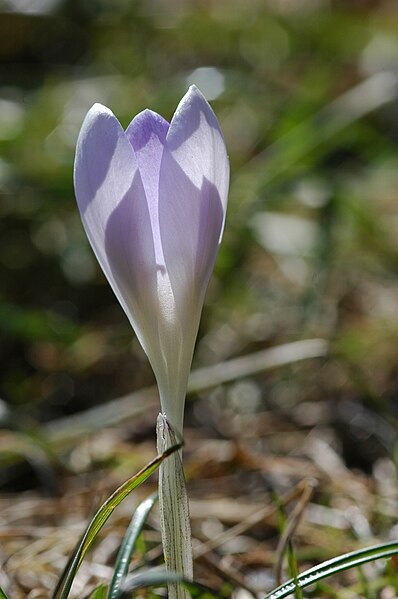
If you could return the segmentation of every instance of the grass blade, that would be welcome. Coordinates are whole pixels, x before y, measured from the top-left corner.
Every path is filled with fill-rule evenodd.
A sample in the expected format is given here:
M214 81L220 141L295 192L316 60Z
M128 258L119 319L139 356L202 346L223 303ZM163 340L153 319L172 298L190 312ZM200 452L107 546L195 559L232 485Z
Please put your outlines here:
M186 580L178 574L173 572L167 572L165 568L161 566L131 574L126 579L121 592L120 599L130 599L133 592L141 588L155 586L165 586L171 583L179 583L196 599L220 599L220 595L214 591L198 583Z
M106 584L102 584L96 588L91 595L89 599L106 599L107 588Z
M5 592L4 592L2 588L0 588L0 599L9 599Z
M108 594L108 599L116 599L120 596L122 583L127 575L129 563L137 541L150 511L158 499L158 493L156 492L149 497L138 506L132 518L124 538L117 557L115 568Z
M348 553L322 563L298 575L296 580L291 579L268 594L264 599L283 599L294 593L298 586L301 589L327 577L374 560L385 558L398 554L398 540L390 542Z
M181 447L180 443L170 448L161 455L155 458L140 471L120 486L105 502L98 510L89 524L70 559L59 581L51 599L67 599L75 576L86 554L97 535L113 512L116 507L136 488L144 482L159 466L168 456Z
M293 546L291 539L288 543L288 559L290 574L295 584L295 589L294 593L295 595L295 599L304 599L302 591L298 583L298 569L297 562Z

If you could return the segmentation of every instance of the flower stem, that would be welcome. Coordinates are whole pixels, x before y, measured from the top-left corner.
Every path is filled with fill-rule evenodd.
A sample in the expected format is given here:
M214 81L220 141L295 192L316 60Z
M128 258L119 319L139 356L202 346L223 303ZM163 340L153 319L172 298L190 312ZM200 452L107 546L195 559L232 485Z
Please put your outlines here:
M167 571L179 573L186 579L193 580L193 566L191 536L188 501L180 452L175 452L161 464L159 472L159 500L163 548ZM159 454L176 443L175 435L171 426L167 419L165 414L159 414L157 421L157 450ZM189 599L190 595L180 584L170 583L168 587L169 599Z

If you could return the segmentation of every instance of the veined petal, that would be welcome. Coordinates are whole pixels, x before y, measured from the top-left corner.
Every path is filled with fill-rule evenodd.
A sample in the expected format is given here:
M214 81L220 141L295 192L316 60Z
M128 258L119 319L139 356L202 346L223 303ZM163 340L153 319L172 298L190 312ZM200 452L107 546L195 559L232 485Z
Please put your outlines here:
M163 255L175 303L175 310L182 333L168 357L170 378L175 377L181 384L179 391L163 407L177 430L181 430L186 386L205 293L215 261L224 224L229 176L229 166L224 141L215 115L203 95L193 86L182 100L171 122L162 156L159 181L159 226Z
M212 109L200 91L193 84L181 100L171 121L166 141L166 145L179 165L196 187L201 188L204 177L218 189L224 212L226 211L228 189L229 183L229 163L224 140L218 121Z
M74 176L76 196L85 230L99 262L115 293L135 330L146 352L151 357L158 346L157 315L156 262L151 223L146 197L134 151L119 122L110 110L96 103L87 115L78 138Z
M147 109L136 115L126 130L126 134L134 150L149 203L156 199L158 189L160 165L164 146L169 128L169 124L161 115Z
M177 420L171 412L170 398L174 398L174 404L180 405L185 393L181 380L178 363L174 359L182 344L183 334L180 321L176 312L176 307L168 273L165 264L160 236L158 203L159 197L159 180L160 168L166 137L169 127L169 123L159 115L149 110L145 110L135 117L126 130L126 134L135 152L146 195L150 215L157 268L157 311L156 315L158 330L157 357L152 362L160 391L162 409L166 410L176 427ZM183 425L178 416L178 428Z
M135 117L125 132L111 111L97 103L88 113L78 139L75 166L75 188L83 223L96 256L150 360L158 382L163 409L178 431L182 430L183 408L187 382L204 296L215 261L224 224L229 178L229 166L223 137L214 113L200 92L193 85L180 103L170 125L156 113L146 110Z
M108 217L120 200L126 193L131 184L138 166L134 153L119 122L111 111L106 107L99 104L94 104L85 117L77 142L74 172L74 180L78 206L83 217L87 219L87 214L91 213L90 218L96 220L97 224L106 223ZM114 171L124 172L124 177L118 178L113 177Z
M216 257L224 223L229 179L229 165L224 141L216 118L211 108L197 88L192 86L181 101L171 122L167 137L160 170L159 191L159 219L160 233L165 261L179 314L187 313L188 319L194 312L199 317L204 295Z
M146 353L152 362L159 361L158 308L157 287L157 267L149 212L138 170L131 188L118 204L108 219L105 230L105 250L111 276L109 280L113 280L116 285L118 298L122 297L127 308L126 312Z
M144 110L135 117L126 130L126 134L134 150L145 191L150 214L155 248L156 258L158 265L164 265L164 261L159 230L158 202L159 180L160 166L167 133L169 128L169 124L165 119L155 112L148 110Z

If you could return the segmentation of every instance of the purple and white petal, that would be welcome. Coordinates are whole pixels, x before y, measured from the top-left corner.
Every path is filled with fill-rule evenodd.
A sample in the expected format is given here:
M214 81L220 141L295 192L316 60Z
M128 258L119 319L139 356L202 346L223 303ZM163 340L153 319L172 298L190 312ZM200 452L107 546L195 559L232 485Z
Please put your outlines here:
M201 188L204 177L215 186L219 193L224 212L226 211L229 182L229 163L224 140L218 121L211 107L196 86L191 86L180 102L171 121L166 141L167 146L178 164L196 187Z
M171 122L162 159L159 186L159 223L164 257L179 314L195 314L195 319L199 318L205 292L215 261L224 224L229 177L229 165L224 141L216 118L212 110L200 92L193 85L182 100Z
M169 128L169 123L160 115L150 110L146 109L137 115L131 122L126 130L126 134L134 150L137 160L145 190L150 203L157 199L160 165L164 146Z
M218 122L211 108L197 88L192 86L181 101L170 124L153 111L145 110L134 118L125 132L111 111L98 103L90 110L84 122L78 139L74 174L76 195L86 233L102 268L127 315L153 367L160 391L162 407L175 427L181 432L186 387L204 296L215 261L224 225L229 179L229 165L223 138Z
M74 179L76 196L85 230L98 260L118 299L135 329L146 351L150 351L149 345L157 345L157 327L156 318L146 316L142 312L142 304L155 310L156 302L156 265L151 224L145 193L134 151L119 122L110 110L96 103L87 114L78 139L75 163Z
M126 134L134 150L144 187L151 219L155 250L157 264L164 266L164 261L159 230L158 202L159 180L160 166L167 134L169 127L169 123L162 117L153 111L145 110L135 117L126 130Z

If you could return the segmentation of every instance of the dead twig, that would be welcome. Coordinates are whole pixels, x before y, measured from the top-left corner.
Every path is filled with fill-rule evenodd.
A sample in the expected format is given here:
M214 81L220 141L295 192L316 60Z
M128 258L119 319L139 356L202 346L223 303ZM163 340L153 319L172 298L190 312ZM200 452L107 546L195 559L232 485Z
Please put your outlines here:
M311 480L308 480L303 482L304 486L299 501L289 516L287 525L279 540L276 552L277 558L275 569L275 579L278 586L282 583L282 570L284 554L288 543L299 525L308 504L311 499L315 485L315 481Z
M247 531L257 524L268 519L272 516L276 515L277 511L277 507L273 505L267 505L248 516L243 520L231 528L227 530L203 543L194 546L193 554L196 559L211 551L243 533ZM281 505L287 505L293 501L298 497L302 497L308 484L307 481L302 481L291 490L282 496L281 501Z

